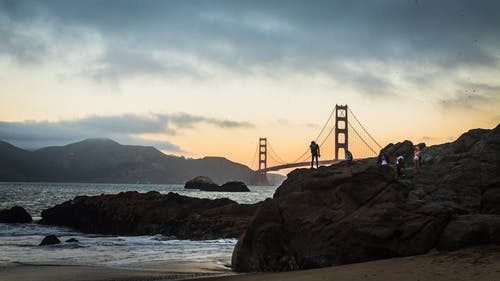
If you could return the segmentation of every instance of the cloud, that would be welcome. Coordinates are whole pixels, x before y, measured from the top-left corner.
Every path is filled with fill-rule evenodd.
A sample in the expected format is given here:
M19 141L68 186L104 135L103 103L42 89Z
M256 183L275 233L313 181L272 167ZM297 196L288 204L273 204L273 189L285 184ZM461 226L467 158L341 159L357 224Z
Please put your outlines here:
M396 85L387 78L387 72L397 68L409 74L431 68L436 75L449 76L464 68L498 69L499 59L497 54L500 41L498 34L500 1L372 1L368 2L336 1L210 1L75 1L55 0L42 2L29 0L13 1L0 0L0 37L3 43L0 47L0 55L8 56L21 63L61 60L67 63L73 62L72 55L81 52L89 54L73 65L76 73L98 81L118 81L140 76L152 76L164 79L183 77L211 79L214 72L221 69L235 75L265 75L278 69L284 72L277 75L286 77L287 73L303 73L320 72L364 95L384 95L397 93ZM401 75L405 82L418 86L433 85L432 75L416 77Z
M445 108L467 108L473 110L479 109L482 105L497 103L500 99L500 86L492 85L481 83L462 82L458 82L458 89L454 96L444 99L444 98L439 100L439 105Z
M200 123L204 123L216 126L222 128L229 128L227 129L236 128L250 128L254 126L254 125L248 122L239 122L228 120L221 120L213 118L208 118L200 116L191 115L183 113L178 114L174 114L169 116L162 115L158 115L164 118L168 118L174 124L180 127L192 128L195 124Z
M122 143L131 144L153 145L158 148L174 152L183 152L180 147L165 140L160 137L156 139L146 139L140 135L175 135L178 131L193 128L203 123L226 129L249 128L254 126L247 122L241 122L211 118L180 113L181 114L154 114L144 115L128 114L105 116L89 116L84 118L71 120L63 120L55 122L44 121L0 122L0 139L7 141L25 148L32 149L50 145L60 145L88 138L99 138L104 137L114 139Z

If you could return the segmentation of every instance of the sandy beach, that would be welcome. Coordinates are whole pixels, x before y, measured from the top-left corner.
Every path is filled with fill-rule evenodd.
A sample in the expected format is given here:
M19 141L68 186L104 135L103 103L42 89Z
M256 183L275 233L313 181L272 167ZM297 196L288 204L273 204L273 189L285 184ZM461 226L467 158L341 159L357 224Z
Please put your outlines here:
M229 275L233 274L226 266L193 262L187 263L183 262L175 263L170 262L168 263L145 263L125 268L97 266L52 265L17 265L0 267L0 281L105 281L118 280L122 281L133 280L181 280L212 276Z
M232 275L223 269L206 264L189 264L149 265L144 268L123 269L119 268L79 266L68 266L20 265L0 268L0 281L28 281L61 281L70 280L74 281L121 280L176 280L185 279L203 281L230 281L234 280L245 281L281 280L296 281L304 281L333 280L337 281L358 280L374 281L391 280L403 280L412 281L435 280L439 281L456 280L496 281L500 279L500 246L480 246L453 252L441 253L435 251L424 255L383 260L325 268L290 272L272 273L259 273Z

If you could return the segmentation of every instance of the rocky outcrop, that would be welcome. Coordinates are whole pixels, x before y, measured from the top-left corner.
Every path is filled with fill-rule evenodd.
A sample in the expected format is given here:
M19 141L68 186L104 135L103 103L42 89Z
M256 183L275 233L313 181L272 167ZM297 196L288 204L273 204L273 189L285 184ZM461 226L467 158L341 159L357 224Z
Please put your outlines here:
M375 166L371 163L355 162L350 166L344 164L312 170L297 170L289 174L288 178L276 192L273 199L265 202L261 207L245 233L240 237L233 254L233 265L237 271L276 271L312 268L384 258L421 254L434 247L442 230L454 213L452 209L438 204L422 202L411 202L407 200L408 191L404 185L394 179L392 168Z
M227 192L248 192L250 191L245 183L244 183L240 181L232 181L224 184L220 187L220 191Z
M383 148L380 152L380 155L386 155L389 157L391 165L392 164L394 164L398 156L403 156L405 160L405 166L413 165L413 161L414 145L411 141L406 140L406 141L393 144L392 143Z
M52 235L48 235L43 239L39 245L39 246L50 245L59 244L62 242L56 237L58 236Z
M185 189L198 189L202 191L228 192L248 192L250 191L246 185L246 184L240 181L231 181L226 183L221 186L217 184L211 179L207 177L203 176L199 176L185 183Z
M420 174L416 174L411 166L407 166L406 177L397 180L393 166L376 166L373 159L353 162L351 166L345 162L328 167L321 167L316 170L303 169L293 171L275 193L273 198L265 201L239 240L233 253L233 265L237 271L278 271L311 268L424 253L439 245L438 249L454 249L481 243L500 243L498 222L500 201L500 126L492 130L472 130L463 135L455 142L423 148L424 165ZM413 143L406 141L383 149L394 158L399 154L411 158L413 151Z
M5 209L0 211L0 223L27 223L32 221L32 218L30 214L23 208L19 206L15 206L10 209Z
M208 239L238 237L248 224L259 204L239 204L226 198L213 200L187 197L174 193L163 195L157 192L140 193L136 192L127 192L114 195L80 196L49 209L42 211L42 224L68 226L87 233L130 235L162 234L176 237L180 239Z
M186 182L184 188L189 189L211 190L216 190L220 187L213 180L208 177L204 176L199 176Z
M406 173L410 176L401 181L410 189L410 196L416 199L442 203L461 208L470 213L500 214L500 125L492 130L475 129L468 132L459 137L455 142L427 147L422 152L423 162L422 173L418 175Z

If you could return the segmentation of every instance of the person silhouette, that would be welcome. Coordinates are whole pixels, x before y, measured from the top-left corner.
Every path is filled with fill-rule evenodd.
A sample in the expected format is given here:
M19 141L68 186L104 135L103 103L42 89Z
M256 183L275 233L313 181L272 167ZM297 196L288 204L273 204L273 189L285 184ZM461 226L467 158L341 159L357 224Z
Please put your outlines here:
M397 177L404 177L404 168L405 170L404 156L400 155L396 158L396 159Z
M318 157L320 157L320 148L318 144L313 141L311 141L310 148L312 157L311 162L311 168L315 167L314 166L314 160L316 160L316 166L318 169L319 165Z
M414 148L414 163L415 169L417 174L419 174L421 170L421 150L419 146L417 144Z
M345 158L349 164L351 164L353 159L353 155L352 154L349 150L345 150Z

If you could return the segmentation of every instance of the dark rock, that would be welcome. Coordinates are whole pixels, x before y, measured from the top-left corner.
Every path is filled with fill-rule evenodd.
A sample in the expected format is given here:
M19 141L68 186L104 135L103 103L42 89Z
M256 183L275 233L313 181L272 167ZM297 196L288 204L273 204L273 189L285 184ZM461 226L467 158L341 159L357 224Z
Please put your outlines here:
M24 208L17 206L15 206L10 209L5 209L0 211L0 223L27 223L32 221L32 217L31 216Z
M237 271L272 271L302 269L425 253L439 244L440 249L453 249L480 243L499 243L500 191L500 125L492 130L475 129L467 132L454 142L428 147L421 143L423 163L421 174L416 174L412 166L408 165L405 178L396 180L394 168L387 166L381 167L374 165L374 159L356 161L350 166L342 162L336 165L315 170L303 169L293 171L275 193L273 198L264 202L239 240L233 253L233 265ZM401 153L412 164L413 152L413 143L406 141L383 149L393 158Z
M384 154L388 156L391 161L392 164L394 164L398 156L403 156L405 161L405 166L413 165L413 161L414 147L413 143L410 141L406 140L406 141L393 144L392 143L388 145L381 150L379 154Z
M204 191L230 192L248 192L250 191L246 185L246 184L240 181L234 181L228 182L220 186L218 185L209 178L204 176L199 176L185 183L185 189L198 189Z
M208 191L217 191L219 190L219 186L211 179L207 177L203 176L199 176L186 182L184 188L189 189L198 189Z
M226 198L213 200L187 197L174 193L163 195L157 192L140 193L136 192L123 192L116 195L80 196L49 209L42 211L42 224L68 226L87 233L112 234L119 235L147 235L162 234L168 236L175 236L180 239L202 239L237 238L248 224L259 204L239 204Z
M71 243L77 243L80 241L74 238L71 238L67 240L64 242Z
M240 181L232 181L224 184L220 187L220 191L227 192L248 192L250 191L245 183L244 183Z
M459 216L448 224L441 235L437 248L439 250L456 250L464 247L482 244L500 243L500 215L487 215L477 214L475 215L467 215Z
M443 228L454 213L452 209L438 204L407 200L408 190L404 185L394 179L393 169L386 166L382 167L376 166L369 162L357 162L351 165L324 167L314 170L304 169L296 170L288 175L288 179L277 190L273 199L263 203L246 232L240 237L233 254L233 267L238 271L277 271L312 268L401 256L405 256L425 253L435 245Z
M39 245L39 246L50 245L57 244L61 243L59 239L54 235L49 235L44 238Z
M411 192L417 199L442 203L447 202L452 202L466 209L471 213L480 213L484 211L491 214L500 214L499 202L500 174L500 125L492 130L485 130L479 129L471 130L461 136L454 142L428 147L421 151L424 163L421 174L415 175L410 175L403 183L407 185Z
M481 198L482 213L489 214L500 214L500 183L498 183L493 186L485 190Z

